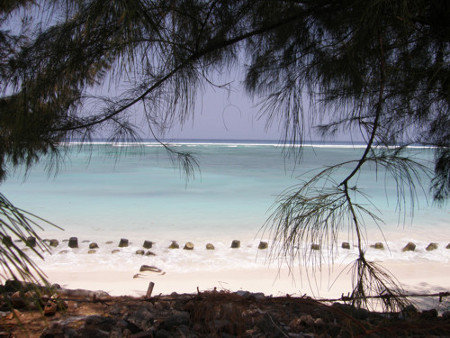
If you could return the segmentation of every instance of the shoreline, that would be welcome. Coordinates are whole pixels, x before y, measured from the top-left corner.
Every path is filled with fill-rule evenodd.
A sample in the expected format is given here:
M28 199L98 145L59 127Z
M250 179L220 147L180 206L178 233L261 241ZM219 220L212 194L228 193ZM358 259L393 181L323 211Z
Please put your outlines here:
M322 266L320 274L309 271L309 282L306 269L290 271L289 269L263 268L251 270L239 269L216 271L187 272L165 271L161 273L147 272L139 272L131 267L127 270L116 271L109 269L100 268L94 271L87 271L79 270L75 267L71 272L61 272L56 269L50 270L44 270L50 282L59 284L63 288L75 289L102 290L113 296L128 296L139 297L145 295L150 281L155 284L153 291L153 295L169 295L174 292L192 294L198 291L211 291L215 289L219 291L248 291L254 293L262 293L266 296L278 297L287 295L295 297L309 296L318 299L338 298L352 291L350 273L344 274L341 267ZM427 293L446 292L450 291L450 264L443 264L432 262L389 262L381 265L394 275L406 292L411 293ZM446 299L443 303L438 303L437 299L424 301L419 299L418 308L422 310L439 307L450 309L450 300Z

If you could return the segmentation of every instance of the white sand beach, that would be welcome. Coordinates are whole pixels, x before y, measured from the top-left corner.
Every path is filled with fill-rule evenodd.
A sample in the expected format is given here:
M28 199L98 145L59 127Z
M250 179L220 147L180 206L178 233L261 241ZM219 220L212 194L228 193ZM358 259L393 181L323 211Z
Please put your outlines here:
M46 271L50 281L66 288L77 289L102 290L114 295L125 295L140 296L145 295L150 282L154 282L153 295L176 293L197 293L197 288L201 291L211 290L215 288L219 290L261 292L266 295L281 296L288 294L292 296L301 296L305 295L317 298L337 298L351 291L351 276L347 273L340 274L342 267L335 266L333 271L329 274L329 267L323 266L321 272L317 271L314 275L309 272L309 282L305 270L301 279L297 270L292 276L286 268L279 270L275 268L262 268L249 270L238 269L209 272L177 272L169 271L164 273L142 272L137 279L132 277L138 273L134 267L130 266L129 270L121 269L117 271L99 268L94 271L88 271L81 266L74 266L71 272L61 272L56 269ZM433 293L450 291L450 264L445 264L433 262L413 262L407 263L394 261L382 265L393 273L406 291L414 293ZM435 307L448 309L450 305L448 298L440 305L437 298L416 300L419 307L428 308Z

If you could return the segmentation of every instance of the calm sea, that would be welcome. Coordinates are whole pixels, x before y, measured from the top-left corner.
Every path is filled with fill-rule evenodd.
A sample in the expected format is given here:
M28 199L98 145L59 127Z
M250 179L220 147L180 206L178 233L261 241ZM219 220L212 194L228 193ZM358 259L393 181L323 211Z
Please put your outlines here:
M68 246L63 242L52 255L46 254L46 264L66 266L76 263L89 264L90 260L117 267L138 260L134 252L141 247L144 240L154 241L154 264L166 269L217 269L236 266L258 266L265 263L265 254L256 248L261 239L270 240L267 235L259 231L269 216L277 198L284 190L300 183L325 166L344 161L358 159L364 150L362 146L341 145L305 145L300 162L295 155L296 150L288 151L275 142L205 141L179 141L172 143L176 150L192 152L199 162L200 170L195 172L195 177L188 180L183 172L171 160L164 148L157 143L129 144L111 144L99 142L81 147L76 144L60 145L64 158L55 175L48 173L49 162L45 160L34 166L24 179L24 171L19 169L2 184L2 193L19 207L32 212L62 227L64 232L46 225L42 238L55 238L61 241L73 236L79 237L80 247L64 255L57 254ZM449 263L450 250L444 248L450 242L449 211L448 205L439 208L427 200L429 180L425 179L424 192L419 189L412 219L408 209L397 209L397 187L380 168L365 167L353 180L368 195L368 201L361 201L385 221L381 226L390 249L382 251L368 247L372 242L384 240L375 223L366 220L368 257L379 260L400 259L426 259ZM432 149L412 148L407 151L412 157L430 167L433 154ZM184 250L169 251L167 247L173 239L178 241L181 247L188 241L194 242L195 250L187 256ZM132 244L117 254L111 255L120 238L128 238ZM418 245L414 253L402 253L401 249L410 240ZM352 165L340 169L333 178L338 181L352 170ZM100 247L95 255L87 255L89 241L96 241ZM229 248L232 239L241 240L241 249L237 252ZM429 252L424 249L429 242L438 242L438 250ZM210 241L217 249L207 253L204 245ZM352 234L344 230L342 239L352 241ZM337 255L349 256L348 251L339 250Z

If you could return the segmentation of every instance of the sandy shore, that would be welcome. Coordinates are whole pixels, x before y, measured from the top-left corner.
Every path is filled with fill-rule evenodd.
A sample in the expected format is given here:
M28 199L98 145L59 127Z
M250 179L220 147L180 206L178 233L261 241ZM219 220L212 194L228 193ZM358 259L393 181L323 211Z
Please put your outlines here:
M265 268L247 270L239 269L210 272L187 272L179 273L167 270L164 274L159 273L147 272L140 273L138 278L133 278L138 272L134 269L117 271L97 269L93 271L86 271L81 267L74 267L72 271L62 273L55 270L49 270L45 271L52 283L57 283L66 288L80 288L94 290L103 290L113 295L125 295L140 296L144 295L150 282L154 282L153 295L161 294L180 293L196 293L198 288L202 291L215 289L234 291L243 290L254 292L262 292L266 295L281 296L288 294L295 296L301 296L305 294L318 298L336 298L351 291L351 276L349 272L341 272L343 267L335 266L332 272L326 267L322 267L321 271L307 275L304 270L301 278L298 271L294 271L292 276L287 269ZM450 264L443 264L432 262L389 262L382 265L393 273L407 291L417 293L430 293L450 291ZM439 304L436 299L421 299L418 304L421 308L438 307L449 307L449 301Z

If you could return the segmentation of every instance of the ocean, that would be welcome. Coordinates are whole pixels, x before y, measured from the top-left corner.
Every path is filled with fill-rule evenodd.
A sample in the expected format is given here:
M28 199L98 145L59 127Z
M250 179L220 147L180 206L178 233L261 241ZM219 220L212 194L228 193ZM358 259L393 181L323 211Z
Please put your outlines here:
M199 162L199 169L193 178L187 178L161 145L153 142L112 144L105 142L95 142L82 146L72 143L60 146L63 159L56 171L49 171L50 162L45 159L26 173L22 167L11 173L1 187L3 194L18 207L31 212L60 226L64 231L45 224L44 231L38 231L42 238L59 239L59 246L44 254L45 261L38 264L45 268L68 270L81 265L88 269L101 265L119 270L132 265L151 264L165 271L213 271L237 267L249 269L280 263L271 261L271 239L267 232L260 231L276 205L277 198L286 189L299 184L322 168L344 161L358 159L364 150L363 145L339 144L305 144L300 159L295 155L298 149L286 149L276 142L258 141L177 140L172 143L174 149L191 152ZM352 182L360 187L368 196L368 200L362 202L385 221L379 227L374 223L366 219L366 255L368 259L379 261L395 260L449 262L450 250L445 248L450 241L449 212L448 204L440 207L433 204L428 193L429 178L424 177L424 190L418 189L413 218L408 209L398 209L396 186L379 167L365 166ZM355 239L352 233L344 229L338 241L349 241L353 247L348 251L337 247L333 252L334 261L349 262L356 257ZM412 157L432 168L433 149L413 147L407 150ZM141 248L144 240L153 241L151 250L156 256L139 256L134 253ZM352 165L346 165L333 177L337 182L352 170ZM73 236L78 237L79 249L70 249L64 241ZM411 240L418 246L414 252L402 252L403 246ZM130 245L113 254L121 238L129 239ZM369 246L378 241L385 242L387 250L377 250ZM324 247L320 254L324 262L329 261L330 251ZM258 250L260 240L269 241L269 250ZM99 247L94 254L88 254L90 242L96 242ZM424 250L430 242L438 242L438 249L433 251ZM239 249L230 249L231 241L237 239L242 243ZM194 243L194 251L181 250L186 242ZM178 241L180 250L167 249L171 241ZM205 250L206 243L212 243L216 250ZM312 243L303 243L307 248Z

